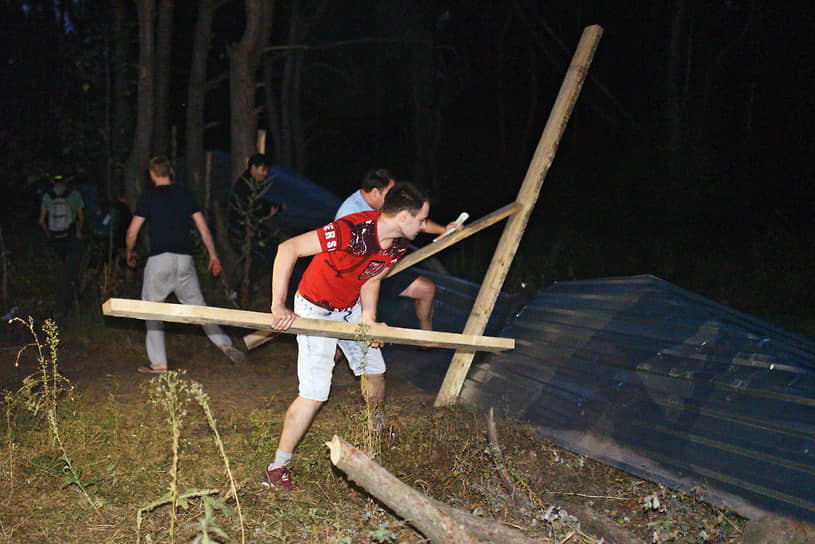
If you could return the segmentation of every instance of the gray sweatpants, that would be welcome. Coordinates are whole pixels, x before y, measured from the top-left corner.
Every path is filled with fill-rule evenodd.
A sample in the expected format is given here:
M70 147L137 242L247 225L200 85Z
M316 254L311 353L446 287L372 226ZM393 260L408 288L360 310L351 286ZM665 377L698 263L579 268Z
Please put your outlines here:
M145 266L142 293L142 300L158 302L162 302L174 292L180 303L194 305L206 305L200 287L194 265L193 256L173 253L163 253L149 257ZM167 362L163 325L161 321L146 320L146 349L152 368L167 368ZM209 324L202 327L212 342L219 347L232 344L231 338L217 325Z

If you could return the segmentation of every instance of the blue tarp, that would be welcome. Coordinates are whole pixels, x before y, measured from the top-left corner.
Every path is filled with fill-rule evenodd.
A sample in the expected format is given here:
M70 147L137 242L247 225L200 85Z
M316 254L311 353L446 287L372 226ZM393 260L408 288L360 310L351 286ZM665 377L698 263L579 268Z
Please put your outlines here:
M271 166L269 172L268 179L270 186L264 197L268 201L285 205L269 223L270 228L277 230L286 237L296 235L320 227L333 220L334 214L342 201L338 196L315 183L296 171L278 166ZM213 150L211 175L214 198L224 203L228 200L230 188L233 182L230 172L230 158L228 153Z
M283 205L282 209L273 217L271 224L290 236L311 230L326 224L334 219L334 214L341 204L342 200L331 192L310 181L300 174L292 170L272 165L269 170L270 187L264 196L266 200Z

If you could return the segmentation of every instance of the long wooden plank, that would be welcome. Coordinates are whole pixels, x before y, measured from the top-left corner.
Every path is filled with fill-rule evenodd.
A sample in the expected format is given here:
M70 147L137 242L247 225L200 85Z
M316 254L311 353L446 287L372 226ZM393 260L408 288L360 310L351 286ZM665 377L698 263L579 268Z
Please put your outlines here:
M271 330L272 315L268 313L204 306L187 305L115 298L110 298L103 305L103 315L110 316L195 324L218 324L266 330ZM383 325L366 326L364 333L369 337L388 343L438 347L479 351L498 352L514 348L515 343L514 339L391 327ZM302 318L298 317L291 328L283 332L290 334L303 334L344 339L358 339L362 331L359 324Z
M477 220L470 223L460 230L444 237L419 249L403 258L392 267L387 275L389 277L428 258L454 244L520 211L522 208L521 204L517 202L513 202L484 216Z
M552 163L562 135L581 90L603 31L602 27L596 25L585 28L583 33L521 187L516 201L524 207L508 220L465 327L464 334L477 335L484 331L515 255L549 169ZM462 350L455 352L435 402L435 406L447 406L456 402L474 357L474 352Z

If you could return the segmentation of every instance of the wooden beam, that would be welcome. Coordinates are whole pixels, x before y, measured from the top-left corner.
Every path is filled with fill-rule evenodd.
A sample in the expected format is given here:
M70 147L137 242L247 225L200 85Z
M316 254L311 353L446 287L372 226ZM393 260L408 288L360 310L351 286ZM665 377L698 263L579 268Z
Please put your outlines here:
M276 331L266 330L257 330L244 336L243 340L248 350L251 350L272 340L280 333Z
M499 295L548 171L553 161L559 143L582 87L603 31L602 27L596 25L585 28L579 43L517 197L516 201L522 205L522 209L508 220L463 332L468 335L477 335L483 333ZM473 359L474 353L470 351L457 351L453 357L435 402L435 406L447 406L456 402Z
M290 334L303 334L354 340L364 333L367 337L390 343L459 349L495 352L514 349L515 341L509 338L463 335L461 334L392 327L382 325L368 326L363 329L359 324L297 317L291 328L283 332ZM110 298L103 305L103 314L107 316L124 317L203 325L212 323L240 327L271 330L272 314L268 313L203 306L153 302L126 299Z
M403 258L392 267L386 277L390 277L411 266L482 230L516 213L522 209L521 203L513 202L465 226L462 230L455 232L421 248Z

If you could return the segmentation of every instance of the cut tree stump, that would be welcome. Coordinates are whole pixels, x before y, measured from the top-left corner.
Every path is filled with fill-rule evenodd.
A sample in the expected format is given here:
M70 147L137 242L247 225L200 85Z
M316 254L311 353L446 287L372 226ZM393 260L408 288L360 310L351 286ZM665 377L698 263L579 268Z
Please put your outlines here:
M517 531L497 522L480 518L442 503L419 492L402 482L381 466L341 438L335 435L327 445L330 450L330 457L333 464L347 474L349 478L385 504L398 515L410 523L433 543L480 544L494 543L503 544L534 544L538 542L527 537Z

